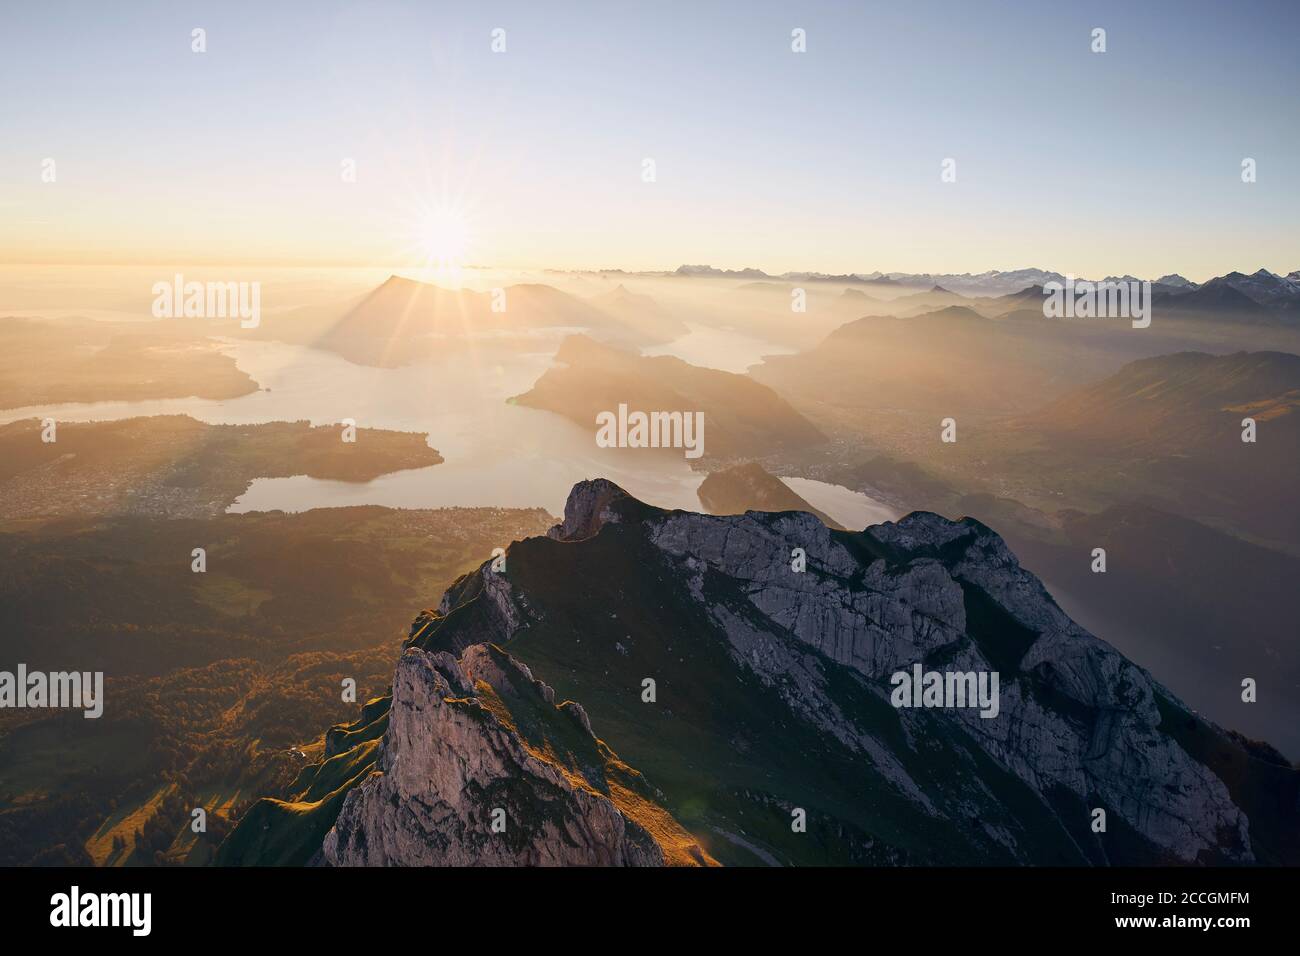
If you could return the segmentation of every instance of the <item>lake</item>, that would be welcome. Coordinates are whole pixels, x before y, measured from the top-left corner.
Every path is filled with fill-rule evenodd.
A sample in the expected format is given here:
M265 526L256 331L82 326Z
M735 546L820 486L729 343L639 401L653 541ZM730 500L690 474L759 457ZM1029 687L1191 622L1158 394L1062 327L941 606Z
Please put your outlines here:
M674 453L642 449L598 448L593 431L550 412L510 404L507 399L527 391L551 363L551 352L519 353L487 345L443 359L395 369L355 365L330 352L270 341L222 339L221 349L262 387L258 392L225 401L189 398L134 402L103 402L0 410L0 423L31 417L52 417L60 421L90 421L165 414L185 414L214 425L306 420L317 426L352 418L361 426L423 433L446 460L440 465L389 474L363 484L299 477L256 479L228 510L235 512L306 509L368 504L410 508L461 506L540 507L559 515L572 485L586 478L607 477L640 499L661 507L700 510L696 492L704 477ZM847 527L856 528L897 516L866 496L834 485L793 478L785 480L796 492ZM698 362L700 341L686 343ZM756 348L750 341L730 355ZM710 345L727 352L725 343L718 339Z

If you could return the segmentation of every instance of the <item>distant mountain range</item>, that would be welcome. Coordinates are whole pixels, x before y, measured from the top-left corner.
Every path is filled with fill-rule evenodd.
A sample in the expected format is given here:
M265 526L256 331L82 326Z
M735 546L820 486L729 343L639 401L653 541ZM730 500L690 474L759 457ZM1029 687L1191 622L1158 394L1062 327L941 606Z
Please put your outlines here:
M678 276L795 282L822 282L925 290L969 297L1006 295L1032 287L1041 287L1050 282L1066 283L1066 276L1062 273L1034 268L1006 271L993 270L976 274L884 273L828 274L812 272L789 272L773 276L758 269L722 270L706 265L682 265L673 274ZM1190 308L1238 307L1242 302L1285 311L1300 309L1300 269L1282 277L1263 268L1249 275L1234 271L1199 284L1174 273L1150 280L1153 293L1165 297L1190 296L1181 303ZM1144 281L1130 274L1092 281ZM1232 289L1241 297L1225 295L1217 290ZM1211 291L1202 297L1191 296L1205 290Z
M1032 435L1043 452L1039 467L1055 466L1078 474L1097 467L1122 469L1134 495L1162 493L1179 501L1179 512L1209 517L1265 540L1300 542L1300 519L1294 506L1296 468L1300 458L1300 356L1282 352L1242 352L1218 356L1197 352L1182 352L1132 362L1102 381L1073 390L1039 411L1012 422L1012 430ZM1243 442L1243 419L1255 421L1255 442Z
M1182 352L1132 362L1100 382L1081 388L1023 420L1049 430L1076 447L1105 448L1108 452L1217 457L1240 444L1241 419L1249 415L1264 423L1267 441L1251 451L1271 457L1266 447L1282 444L1284 454L1300 454L1300 356L1281 352L1242 352L1219 356L1198 352Z
M818 415L869 425L877 438L887 420L920 417L935 424L945 415L960 414L968 424L980 416L1007 414L1036 405L1114 370L1115 356L1100 324L1043 321L1040 294L1027 290L1005 297L945 305L951 294L944 291L924 293L894 315L873 315L843 323L814 347L792 355L769 355L748 374L779 392L825 427ZM1126 341L1141 346L1156 344L1155 338L1132 335ZM1007 320L991 318L975 309L1007 314ZM1017 321L1020 315L1037 317L1038 321Z
M1280 276L1261 269L1249 276L1235 271L1212 279L1197 287L1166 292L1162 303L1175 308L1251 312L1273 312L1292 313L1300 310L1300 280Z
M621 288L593 299L584 299L544 284L520 283L489 292L447 288L394 275L364 296L330 310L302 310L267 322L266 335L314 333L310 345L338 353L359 364L392 368L452 351L471 340L488 336L499 342L535 341L540 332L554 337L580 329L597 338L631 347L668 342L688 332L686 324L664 310L652 299Z
M679 305L668 305L623 283L582 297L541 283L519 283L489 292L443 287L394 275L363 296L333 306L304 308L268 316L256 335L332 351L358 364L393 367L449 354L479 339L522 350L557 344L562 336L578 331L622 349L671 343L690 332ZM685 265L668 276L736 280L735 291L751 296L757 309L736 300L728 304L751 322L750 330L779 342L790 336L801 345L811 344L840 324L868 313L907 317L963 306L987 318L1041 316L1044 283L1066 281L1062 274L1035 269L965 275L788 273L773 277L757 269L721 270L705 265ZM1285 277L1261 269L1250 275L1234 272L1199 285L1177 275L1164 275L1150 287L1158 313L1203 323L1205 319L1291 327L1300 317L1300 273ZM798 283L819 283L826 296L801 322L789 323L790 290ZM652 275L664 279L665 273L618 273L617 278ZM1137 281L1128 275L1111 280Z

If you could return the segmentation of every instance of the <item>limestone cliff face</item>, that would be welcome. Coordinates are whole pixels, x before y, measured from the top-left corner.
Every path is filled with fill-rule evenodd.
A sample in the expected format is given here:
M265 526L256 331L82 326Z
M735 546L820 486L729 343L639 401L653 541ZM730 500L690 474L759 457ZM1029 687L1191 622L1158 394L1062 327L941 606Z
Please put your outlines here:
M388 726L374 773L349 793L335 824L324 840L321 862L327 865L480 866L519 865L662 866L666 861L664 847L607 794L612 789L620 796L641 784L593 735L586 713L573 701L556 705L554 692L496 646L474 645L458 660L446 652L430 653L412 646L403 654L395 674ZM692 843L662 810L648 815L688 847ZM672 862L710 862L696 846L692 857Z
M317 846L319 862L334 865L635 865L741 863L1297 863L1295 815L1300 775L1265 745L1249 743L1197 717L1143 670L1071 621L994 532L977 521L919 513L857 533L833 531L806 513L706 516L649 508L606 480L575 485L561 522L547 536L513 544L504 574L487 563L449 589L436 611L421 613L397 668L386 716L377 701L357 725L334 731L336 772L304 790L337 818ZM999 674L999 705L993 718L972 707L897 708L891 700L891 675L919 663L928 669ZM279 820L303 816L295 813L253 815L267 845L283 845ZM1105 832L1091 827L1098 808L1108 815ZM533 670L574 700L563 700Z
M772 684L789 680L801 664L782 652L775 630L870 678L883 680L918 661L942 658L948 671L1000 672L1000 711L990 720L971 707L947 711L989 756L1042 795L1059 786L1090 806L1106 808L1152 843L1188 863L1209 852L1244 862L1252 859L1247 817L1233 801L1224 782L1159 730L1158 694L1174 701L1147 673L1075 624L1057 605L1035 577L1022 569L998 536L974 520L954 522L930 513L914 513L900 521L873 527L866 532L883 555L867 562L810 517L744 516L722 520L680 513L654 523L648 533L703 598L705 573L722 573L736 581L758 618L717 602L709 610L736 650L736 658ZM805 676L795 705L806 708L820 697L817 678ZM808 572L791 574L789 555L791 541L806 549ZM973 606L992 620L976 626L967 610ZM830 732L844 733L830 715L824 719ZM900 711L904 724L915 723L915 712Z

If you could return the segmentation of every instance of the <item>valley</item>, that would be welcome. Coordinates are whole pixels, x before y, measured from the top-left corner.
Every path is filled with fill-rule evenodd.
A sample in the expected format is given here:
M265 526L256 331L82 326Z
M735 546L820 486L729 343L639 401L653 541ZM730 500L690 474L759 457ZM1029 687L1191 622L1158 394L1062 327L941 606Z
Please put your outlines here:
M356 680L358 700L385 692L411 607L425 604L494 548L542 531L552 520L545 512L504 509L391 510L372 507L279 514L170 518L124 515L63 518L23 530L0 531L0 631L4 660L54 670L72 661L106 674L106 712L94 722L51 711L0 710L0 864L51 862L108 864L170 862L204 862L250 800L288 784L317 747L318 728L354 712L339 690L343 677ZM196 841L187 827L194 806L206 807L211 829ZM189 554L194 542L203 542L210 556L206 574L191 573ZM161 813L164 794L185 795L183 813Z

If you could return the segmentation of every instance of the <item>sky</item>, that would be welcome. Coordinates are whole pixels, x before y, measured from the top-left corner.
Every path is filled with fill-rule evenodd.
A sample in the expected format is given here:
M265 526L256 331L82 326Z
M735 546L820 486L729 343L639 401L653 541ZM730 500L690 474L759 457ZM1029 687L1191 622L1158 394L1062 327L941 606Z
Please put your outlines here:
M1120 2L685 3L291 2L44 3L5 8L0 49L0 262L399 265L436 257L497 268L671 269L684 262L763 270L962 272L1037 267L1082 275L1179 273L1200 280L1235 269L1300 270L1299 2ZM1106 53L1092 53L1092 30L1106 30ZM1246 157L1256 160L1257 182L1240 181ZM795 28L806 31L806 53L790 50ZM192 51L194 28L206 30L206 53ZM945 159L955 160L956 182L940 179ZM504 30L505 52L491 50L497 28ZM355 182L343 181L346 161L355 163ZM41 180L52 158L55 181Z

